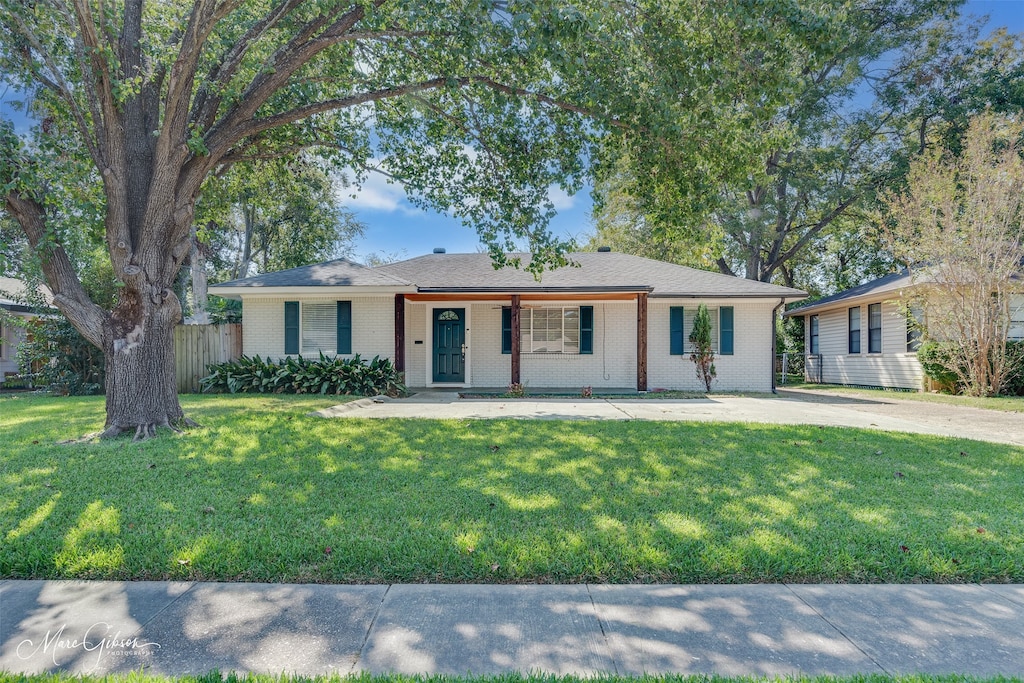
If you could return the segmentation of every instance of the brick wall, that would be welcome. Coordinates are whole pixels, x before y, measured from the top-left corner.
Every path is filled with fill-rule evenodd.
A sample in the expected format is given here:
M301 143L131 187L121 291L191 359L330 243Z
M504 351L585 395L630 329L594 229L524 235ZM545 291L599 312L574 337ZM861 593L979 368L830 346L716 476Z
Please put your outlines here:
M729 356L715 355L717 379L711 390L767 392L771 390L773 363L771 351L772 331L771 313L778 301L774 299L743 300L689 299L675 300L658 298L649 300L648 313L648 387L652 390L657 388L704 392L704 384L697 377L694 364L689 358L689 348L685 355L670 355L670 307L684 306L684 336L687 340L692 329L693 318L700 303L707 304L712 319L713 339L717 350L718 330L718 307L731 305L734 310L734 353Z
M289 300L298 300L304 303L334 303L334 298L247 298L243 301L243 352L247 355L258 355L278 358L284 356L284 301ZM351 297L352 304L352 351L367 360L378 354L383 357L394 357L394 296ZM318 350L302 348L301 352L304 357L316 357ZM336 347L321 349L326 355L335 356Z

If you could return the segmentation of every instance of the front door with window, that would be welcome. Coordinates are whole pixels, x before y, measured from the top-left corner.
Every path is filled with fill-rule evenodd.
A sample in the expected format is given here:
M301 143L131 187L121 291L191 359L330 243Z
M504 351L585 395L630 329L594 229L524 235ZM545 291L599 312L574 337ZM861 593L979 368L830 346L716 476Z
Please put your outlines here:
M434 309L433 342L433 382L465 383L464 343L465 339L465 309L461 308Z

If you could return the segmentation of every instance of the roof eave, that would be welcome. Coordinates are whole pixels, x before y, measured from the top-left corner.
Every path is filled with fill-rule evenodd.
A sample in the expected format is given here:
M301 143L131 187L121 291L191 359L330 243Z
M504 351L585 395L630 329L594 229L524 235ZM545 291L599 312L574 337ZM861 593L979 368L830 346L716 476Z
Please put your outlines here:
M435 293L474 294L560 293L649 293L653 291L653 287L647 286L581 286L559 287L539 286L535 287L421 287L417 289L417 293L431 294Z
M417 288L408 285L384 286L375 285L371 286L363 285L302 285L280 286L263 286L257 285L239 286L213 285L208 288L208 293L225 298L239 300L245 297L317 296L329 296L335 294L343 294L347 296L360 295L370 296L377 295L415 293Z
M801 316L811 313L816 313L837 308L845 308L871 301L885 302L901 298L904 290L911 288L913 284L905 284L899 287L877 290L845 298L837 299L822 303L813 303L788 311L783 316L788 317Z

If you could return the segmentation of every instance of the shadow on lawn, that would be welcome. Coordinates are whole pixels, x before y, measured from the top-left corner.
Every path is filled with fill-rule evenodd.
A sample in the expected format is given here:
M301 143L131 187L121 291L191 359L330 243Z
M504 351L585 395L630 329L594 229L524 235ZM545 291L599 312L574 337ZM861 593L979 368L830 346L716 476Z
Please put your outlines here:
M248 413L223 408L196 412L206 427L189 435L141 444L86 444L60 447L18 442L6 457L0 508L0 576L326 582L537 582L956 581L1022 579L1021 450L989 444L843 429L718 424L324 420L304 417L308 407L287 403L255 410Z

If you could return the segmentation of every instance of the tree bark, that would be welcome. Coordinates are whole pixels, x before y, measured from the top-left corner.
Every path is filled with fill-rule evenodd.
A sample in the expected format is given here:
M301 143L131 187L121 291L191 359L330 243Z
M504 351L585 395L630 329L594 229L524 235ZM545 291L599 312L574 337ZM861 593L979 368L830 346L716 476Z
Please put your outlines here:
M180 303L172 292L168 291L154 300L129 291L122 294L122 300L113 312L106 327L104 344L106 375L106 428L102 436L108 438L133 429L137 440L153 436L159 426L175 429L187 423L178 400L173 339L174 328L181 319Z

